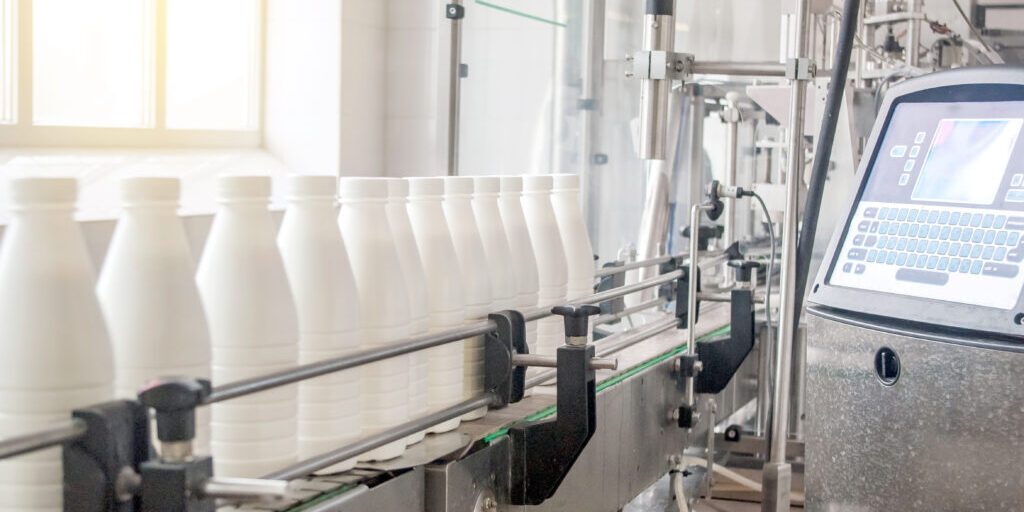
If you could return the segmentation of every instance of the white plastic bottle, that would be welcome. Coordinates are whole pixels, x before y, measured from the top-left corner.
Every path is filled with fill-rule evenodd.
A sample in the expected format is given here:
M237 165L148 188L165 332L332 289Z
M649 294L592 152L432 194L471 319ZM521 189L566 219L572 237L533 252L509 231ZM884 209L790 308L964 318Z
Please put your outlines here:
M471 200L474 189L473 177L446 177L444 183L445 192L443 207L448 226L451 232L460 267L464 290L466 321L471 323L483 320L494 310L491 281L482 238L474 216ZM482 335L464 341L464 396L468 398L479 395L483 390L484 339ZM480 418L486 413L486 407L465 414L462 419L468 421Z
M475 177L472 204L475 219L481 234L491 281L492 299L492 310L497 311L516 308L517 290L513 268L515 264L498 205L498 195L500 191L500 177Z
M552 179L550 175L523 175L523 189L522 206L538 267L539 292L538 303L543 306L566 301L568 275L567 262L551 200ZM565 339L563 320L556 316L538 320L537 352L543 355L553 355L557 347L563 344Z
M0 245L0 410L0 432L5 437L31 433L55 423L68 420L72 409L110 400L113 396L114 365L112 351L95 292L95 273L79 228L72 218L78 185L73 178L25 178L12 180L9 184L11 218ZM0 461L0 510L61 512L62 508L62 465L59 447Z
M145 384L156 377L181 375L209 379L211 374L211 350L208 326L194 279L195 269L184 226L176 212L179 205L180 182L177 178L139 177L123 179L121 183L122 214L117 224L98 279L97 292L110 334L116 368L115 391L118 397L133 399ZM192 448L198 453L209 453L210 407L201 407L196 410L196 433Z
M336 177L328 175L291 175L286 180L287 206L277 240L296 305L299 329L299 364L305 364L346 355L358 350L361 346L360 313L359 297L346 249L337 222ZM359 367L301 382L298 389L298 457L303 459L335 449L357 439L361 433L360 410L361 373ZM343 471L355 466L355 458L330 467L328 471Z
M439 177L409 178L409 202L407 209L413 234L425 269L431 269L425 274L430 332L437 332L459 327L465 323L464 293L461 272L452 237L447 225L442 205L444 189L444 179ZM464 342L458 341L426 350L428 359L427 404L429 410L438 410L463 400ZM441 433L455 429L461 423L458 417L430 428L430 432Z
M539 298L539 287L537 263L522 207L522 178L518 176L501 176L500 181L500 191L498 203L502 221L508 238L513 263L512 268L516 286L517 297L515 307L521 309L537 306ZM526 339L529 350L533 354L537 349L537 322L527 322L526 327Z
M551 199L567 261L567 300L571 301L594 293L594 256L579 200L580 188L579 176L575 174L552 174L553 183Z
M268 208L272 180L266 176L223 176L217 182L218 208L199 263L196 278L211 334L213 384L220 385L293 367L298 363L298 330L296 310L276 241L276 230ZM297 389L293 384L212 405L211 443L216 475L232 477L255 477L293 463L297 453L296 435Z
M410 336L426 334L430 329L426 279L424 266L413 234L407 209L409 185L407 181L399 178L389 178L388 183L388 200L386 208L388 223L394 237L402 273L409 298L410 312ZM420 351L409 354L410 369L409 402L409 418L415 418L425 415L428 409L427 400L427 383L428 361L426 352ZM409 437L407 441L411 445L423 439L426 430Z
M387 183L386 178L340 178L339 185L341 208L339 222L348 252L360 298L363 334L363 349L379 348L407 340L410 329L410 305L393 236L386 217ZM399 356L363 366L362 410L363 434L371 434L395 426L408 420L409 356ZM362 455L360 460L387 460L403 455L407 441L403 439L388 444Z

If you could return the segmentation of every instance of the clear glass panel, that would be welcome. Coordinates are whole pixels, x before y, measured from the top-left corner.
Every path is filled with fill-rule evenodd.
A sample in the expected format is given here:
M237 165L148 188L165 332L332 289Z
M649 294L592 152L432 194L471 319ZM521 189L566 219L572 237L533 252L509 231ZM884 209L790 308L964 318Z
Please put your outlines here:
M16 74L15 70L16 32L15 0L0 0L0 124L10 124L16 122L16 88L15 84Z
M152 19L151 2L143 0L33 0L33 120L35 124L46 125L120 127L143 127L149 124L151 90L148 86L152 54Z
M167 127L175 129L224 129L237 130L256 129L258 125L260 14L258 0L172 0L167 4L167 74L166 113Z

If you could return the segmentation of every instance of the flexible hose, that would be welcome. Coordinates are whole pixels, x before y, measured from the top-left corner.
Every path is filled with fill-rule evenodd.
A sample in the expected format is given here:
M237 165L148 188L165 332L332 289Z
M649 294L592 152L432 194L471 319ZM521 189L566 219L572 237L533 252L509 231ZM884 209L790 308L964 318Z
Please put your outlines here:
M690 512L689 504L685 492L683 485L683 475L681 470L673 470L670 475L670 479L675 501L679 512Z
M773 221L762 197L754 191L750 193L759 203L767 220L770 243L770 253L769 264L766 276L765 304L766 322L766 328L770 334L772 329L771 316L771 306L772 276L774 271L776 251L776 242Z
M798 322L801 314L823 192L834 141L839 114L846 85L854 38L857 28L860 0L845 0L832 72L821 129L817 138L811 175L805 202L805 208L797 248L793 314L794 322ZM800 176L791 176L787 179L800 179Z

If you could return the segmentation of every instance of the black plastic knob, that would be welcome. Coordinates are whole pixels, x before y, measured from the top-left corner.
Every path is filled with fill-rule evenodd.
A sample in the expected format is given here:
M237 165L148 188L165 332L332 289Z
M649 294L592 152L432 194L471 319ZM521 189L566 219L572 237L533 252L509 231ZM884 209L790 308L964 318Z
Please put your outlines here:
M592 305L565 305L553 307L551 311L553 314L563 316L565 324L565 333L567 337L578 337L587 336L589 331L588 326L588 320L589 316L600 314L600 307Z
M735 269L735 280L738 282L749 282L752 276L752 272L755 268L759 270L764 266L760 262L748 260L733 260L728 262L728 266Z
M709 250L711 240L721 238L724 232L723 226L719 225L710 226L706 225L703 225L698 227L698 247L702 250ZM690 227L686 226L681 230L681 235L686 238L690 238Z
M151 382L138 394L139 402L145 406L154 409L156 413L157 431L157 438L164 442L188 441L195 437L195 410L211 392L211 385L209 381L187 377L164 377Z

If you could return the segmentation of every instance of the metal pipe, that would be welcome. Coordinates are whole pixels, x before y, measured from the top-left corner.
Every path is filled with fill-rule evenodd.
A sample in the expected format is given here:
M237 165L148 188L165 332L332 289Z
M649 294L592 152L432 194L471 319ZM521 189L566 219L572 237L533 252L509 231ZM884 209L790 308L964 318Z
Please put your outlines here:
M269 501L283 499L287 496L288 482L284 480L252 479L248 478L230 478L214 477L203 483L201 495L207 498L250 501L254 500Z
M923 0L912 0L910 3L910 13L914 17L908 21L906 51L905 58L907 65L915 67L919 65L919 52L921 36L921 20L919 16L923 7Z
M691 299L687 301L687 344L686 351L687 355L692 356L695 350L695 324L697 309L698 267L699 256L689 259L689 275L687 296ZM690 244L690 254L698 254L699 237L697 236L701 213L712 208L708 205L692 204L690 212L690 222L691 236L689 240ZM694 377L692 374L686 378L686 395L685 404L692 408L695 402Z
M600 113L600 101L604 69L604 39L606 0L589 0L582 3L581 83L580 97L578 105L580 112L580 185L582 208L586 219L596 220L596 216L589 214L592 206L590 181L593 166L597 135L600 131L599 121ZM588 229L592 235L596 232L596 225L588 223Z
M437 333L423 335L412 338L406 343L392 345L376 349L364 350L353 354L299 366L276 372L215 387L203 403L210 404L250 394L355 367L484 334L495 329L496 325L493 321L487 320Z
M611 313L596 317L592 322L593 326L601 325L619 320L631 314L655 307L664 305L668 303L664 298L659 297L654 299L634 306L628 307L617 313Z
M36 432L0 439L0 460L35 451L62 445L68 442L76 440L85 434L87 428L85 422L79 419L74 418L69 420L50 426Z
M740 62L718 61L694 61L691 66L692 74L706 74L761 77L785 77L785 64L777 62Z
M652 287L670 282L682 276L682 271L678 269L677 270L663 274L657 277L629 285L623 286L577 299L569 302L576 305L587 304L595 304L626 295ZM520 310L526 321L538 320L546 317L552 315L551 308L562 303L548 305Z
M518 366L536 367L557 368L557 358L553 356L533 354L513 354L512 359L512 364ZM590 367L596 370L598 369L617 370L617 360L613 359L593 358L590 362Z
M784 463L785 445L788 429L788 417L790 385L792 344L795 331L795 306L796 248L799 210L798 206L804 163L803 142L806 89L806 81L795 77L791 82L789 137L786 185L786 204L783 226L781 293L779 339L776 345L774 391L769 462ZM799 0L796 15L796 41L794 47L795 59L805 58L809 28L809 0Z
M461 58L462 29L461 24L461 14L454 16L452 10L462 13L462 0L449 0L446 7L450 21L449 81L448 113L447 126L447 175L452 176L458 175L459 131L459 120L460 112L462 67Z
M646 159L662 160L666 158L666 145L668 118L668 97L673 81L669 79L653 79L649 77L642 77L641 82L640 133L640 158ZM673 0L648 0L646 12L644 17L643 50L670 52L674 51L674 37L675 29Z
M384 445L407 437L430 427L492 404L495 400L487 394L465 400L446 408L359 440L335 450L315 456L269 474L261 478L273 480L288 480L304 476L346 460L353 458Z
M663 332L678 326L678 319L672 316L649 323L637 328L610 336L598 341L596 355L600 357L605 357L641 342ZM524 386L528 389L554 379L557 375L556 371L551 370L542 372L527 379Z
M736 102L739 94L731 90L726 96L728 104L722 114L722 118L728 125L726 141L726 163L724 179L724 186L730 188L736 186L738 141L738 130L740 119L740 112ZM737 199L724 200L723 223L723 248L728 248L737 240L736 231L736 221ZM721 271L722 276L720 282L722 287L730 287L733 283L733 273L723 264ZM691 225L691 230L697 229Z
M644 267L659 265L677 257L686 257L688 253L678 253L674 255L667 255L654 257L639 261L626 263L620 266L602 268L595 271L595 278L599 278L617 274Z

